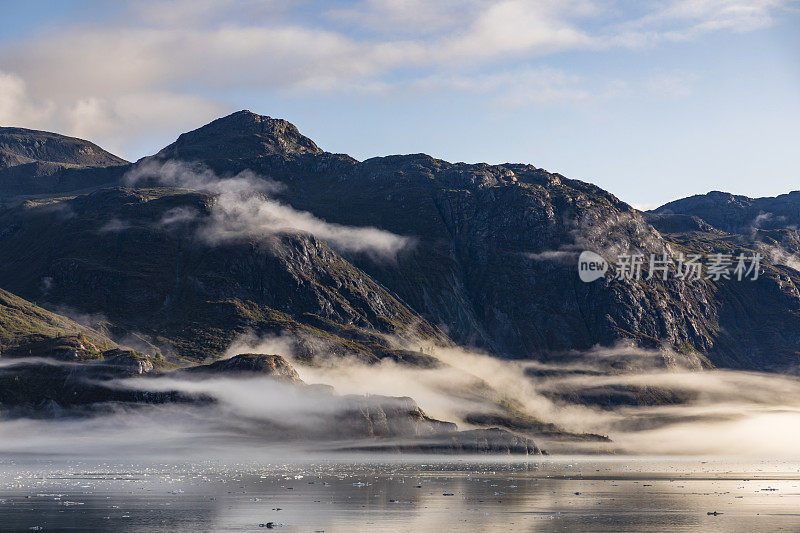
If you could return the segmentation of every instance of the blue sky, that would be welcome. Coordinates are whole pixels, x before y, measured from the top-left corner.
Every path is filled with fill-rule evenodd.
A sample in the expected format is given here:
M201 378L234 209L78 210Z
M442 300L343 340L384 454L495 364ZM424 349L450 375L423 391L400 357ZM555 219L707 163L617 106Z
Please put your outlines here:
M450 161L523 162L597 184L638 207L652 207L683 196L719 189L758 197L800 189L800 2L787 0L668 0L646 1L549 0L372 0L345 2L186 0L116 3L65 0L56 2L9 2L0 21L0 124L45 129L83 137L131 160L151 154L183 132L240 108L289 120L325 149L364 158L387 154L424 152Z

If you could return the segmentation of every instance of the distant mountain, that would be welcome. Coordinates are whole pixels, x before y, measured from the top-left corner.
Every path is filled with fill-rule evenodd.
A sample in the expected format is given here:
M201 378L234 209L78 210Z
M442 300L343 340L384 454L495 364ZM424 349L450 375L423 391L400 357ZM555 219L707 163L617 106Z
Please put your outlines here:
M164 148L156 154L156 158L169 159L196 160L224 164L231 161L277 155L319 154L323 151L310 139L302 135L294 125L284 120L258 115L246 110L216 120L196 130L181 134L175 142Z
M302 353L355 353L369 361L386 357L416 365L437 364L414 346L454 343L482 349L499 356L545 360L625 340L650 348L670 347L688 365L786 371L797 366L800 335L800 272L767 259L758 282L602 279L589 284L578 280L576 262L581 250L592 250L611 260L628 251L673 256L681 252L755 252L757 243L727 233L700 214L643 214L598 187L524 164L499 165L450 163L423 154L381 157L360 162L347 155L324 152L288 122L241 111L185 134L165 149L126 168L125 187L104 189L70 199L36 198L0 213L0 284L25 297L104 315L121 332L142 334L175 360L218 357L237 334L293 332L308 340L296 348Z
M111 182L119 178L121 174L113 169L127 165L127 161L114 155L87 141L48 132L12 127L0 127L0 197L24 194L38 194L50 192L62 192Z
M675 214L695 216L720 230L732 233L742 233L749 234L760 229L769 230L800 227L800 191L795 191L775 197L754 198L717 191L713 191L703 195L697 195L670 202L654 210L653 213L666 215Z

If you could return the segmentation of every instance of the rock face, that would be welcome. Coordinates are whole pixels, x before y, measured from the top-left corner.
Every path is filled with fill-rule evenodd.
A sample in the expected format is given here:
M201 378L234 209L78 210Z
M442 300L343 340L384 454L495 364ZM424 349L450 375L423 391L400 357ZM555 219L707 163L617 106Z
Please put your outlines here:
M645 220L651 224L654 228L663 233L678 233L699 231L704 232L713 232L714 228L698 216L670 213L644 213Z
M0 127L0 197L24 194L37 194L47 192L60 192L82 188L110 182L120 177L122 172L115 172L114 167L126 166L128 162L87 141L47 132L10 127Z
M104 313L121 333L140 332L168 347L169 357L199 360L222 353L235 335L249 331L262 334L288 331L324 341L327 352L356 354L369 360L387 357L413 364L436 364L428 356L406 349L386 336L413 333L425 343L469 345L501 356L544 360L629 339L643 347L669 347L696 366L784 370L796 365L800 302L797 271L785 264L767 260L761 280L748 284L651 280L616 280L609 276L589 284L578 280L576 262L581 250L593 250L613 262L620 253L664 254L755 251L754 243L733 239L710 219L690 210L642 214L599 187L530 166L450 163L421 154L375 158L360 162L348 156L324 152L287 122L241 111L180 136L176 142L137 165L175 160L204 165L223 177L245 171L281 182L281 190L270 194L280 202L341 227L370 228L409 238L412 243L389 260L333 247L323 236L287 231L213 243L198 238L198 231L214 214L220 198L215 192L190 191L144 183L135 188L113 188L55 202L38 199L0 212L0 247L9 252L0 257L0 284L25 297L68 305L88 313ZM783 231L770 237L785 249L794 237ZM745 200L735 198L725 203L753 210ZM313 341L297 349L319 350Z
M90 359L68 361L54 358L27 358L6 360L0 371L0 413L6 415L44 417L65 414L68 409L93 408L111 403L141 404L181 401L181 395L176 392L152 392L123 389L107 384L110 380L142 376L153 372L155 365L150 358L129 351L109 350Z
M672 223L665 224L660 228L668 239L695 253L707 253L714 251L737 254L744 250L761 253L766 266L757 282L748 283L726 282L717 284L715 298L719 312L720 339L717 350L723 366L796 372L800 366L798 347L800 340L800 276L799 272L800 234L797 229L800 219L800 190L775 197L753 198L714 191L704 195L698 195L670 202L647 215L663 222L689 218L700 222L690 226Z
M422 337L445 340L445 336L381 285L325 243L307 234L274 235L263 239L247 239L211 245L197 238L197 231L209 214L215 198L211 194L172 189L114 189L106 189L55 204L19 206L0 214L0 242L9 253L0 256L0 277L17 291L89 313L102 313L120 328L159 337L169 355L197 360L220 355L236 336L249 331L278 334L286 330L313 336L324 335L332 350L346 351L368 359L388 357L400 360L423 361L425 356L404 351L380 334L400 332L411 324ZM160 223L173 213L196 213L196 217L179 224Z
M351 446L347 450L358 451L413 453L438 454L456 454L531 455L547 454L537 446L533 440L496 428L464 431L438 435L412 440L406 440L369 443L359 446Z
M427 416L412 398L406 397L399 398L373 395L363 396L350 396L341 397L344 407L327 426L342 438L357 436L389 438L390 437L418 437L442 434L456 431L457 427L453 423L438 421Z
M795 191L775 197L754 198L717 191L713 191L703 195L697 195L670 202L654 210L655 214L676 214L696 216L717 229L731 233L750 234L758 230L778 230L800 225L800 191Z
M120 347L103 333L81 325L66 317L46 310L0 289L0 395L0 416L9 410L22 416L47 416L63 413L64 409L110 402L174 401L178 396L123 390L107 386L103 382L116 379L142 376L153 372L161 361Z
M291 383L300 383L301 379L294 368L282 357L278 355L254 354L240 354L233 357L213 362L207 365L200 365L186 369L186 372L222 375L252 375L269 376L278 380Z
M285 156L323 153L313 141L302 135L294 125L284 120L258 115L246 110L216 120L199 129L180 135L177 141L162 149L155 157L162 159L179 159L193 161L212 161L221 165L243 158L256 158L275 155Z
M91 358L102 351L117 346L114 342L104 335L81 325L66 317L46 310L0 288L0 356L61 356L78 359Z

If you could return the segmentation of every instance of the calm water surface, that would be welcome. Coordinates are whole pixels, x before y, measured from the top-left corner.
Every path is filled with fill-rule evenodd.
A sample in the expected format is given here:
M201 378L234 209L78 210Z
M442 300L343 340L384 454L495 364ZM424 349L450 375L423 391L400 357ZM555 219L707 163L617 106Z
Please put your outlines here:
M0 457L0 531L265 531L271 529L288 532L417 531L800 531L800 462L705 459L673 459L553 457L523 461L498 461L419 458L380 461L373 459L260 464L172 463L65 462L56 459Z

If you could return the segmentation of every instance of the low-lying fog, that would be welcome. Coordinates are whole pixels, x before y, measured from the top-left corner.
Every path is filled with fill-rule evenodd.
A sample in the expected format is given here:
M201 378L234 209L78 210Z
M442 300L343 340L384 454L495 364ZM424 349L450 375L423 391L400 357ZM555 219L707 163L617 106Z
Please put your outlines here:
M290 454L326 453L331 443L310 442L300 445L289 438L294 433L307 433L351 406L343 395L407 396L413 398L430 417L458 423L459 429L472 428L465 420L468 414L507 414L506 408L575 433L608 435L612 442L571 443L532 438L551 453L604 453L658 455L738 455L768 457L797 457L797 437L800 433L800 381L792 376L720 370L699 370L696 363L669 352L646 351L624 346L574 354L555 364L503 360L455 348L425 349L442 363L438 368L418 368L389 361L369 365L354 358L317 357L311 366L293 357L295 338L285 337L262 339L243 337L227 350L230 356L243 352L284 354L307 384L332 384L338 395L315 389L301 389L266 378L215 377L196 381L178 377L133 378L116 382L114 386L159 391L178 391L215 398L216 402L207 405L173 404L116 407L113 412L78 418L4 420L0 424L0 454L31 453L98 456L153 456L253 458L268 455L279 449ZM634 400L605 402L592 399L609 397L609 391ZM274 435L276 425L286 428L286 435Z

